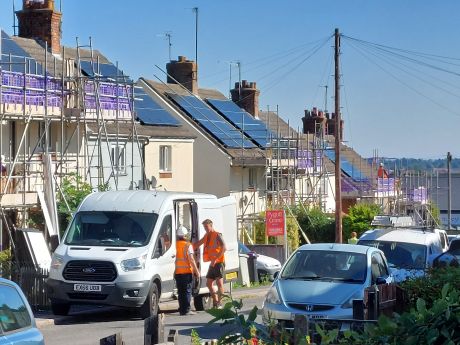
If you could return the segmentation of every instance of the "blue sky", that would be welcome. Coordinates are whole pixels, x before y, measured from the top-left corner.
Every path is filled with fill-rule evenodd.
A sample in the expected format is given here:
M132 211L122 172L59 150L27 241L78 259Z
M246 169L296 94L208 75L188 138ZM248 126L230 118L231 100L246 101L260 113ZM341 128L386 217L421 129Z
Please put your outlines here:
M342 111L345 122L345 141L364 156L371 156L376 149L381 156L404 157L442 158L450 150L455 158L460 156L458 133L460 128L460 77L460 56L458 14L460 10L460 2L453 0L438 2L421 0L415 1L392 0L386 1L355 0L351 1L263 0L204 0L200 1L150 0L123 1L117 0L63 0L63 44L75 47L75 37L79 37L81 44L88 43L88 36L92 37L94 46L132 77L166 78L156 66L164 67L168 59L167 41L160 35L172 30L172 56L183 55L194 59L195 36L193 7L199 7L199 86L206 88L215 88L227 95L229 82L229 61L241 61L243 79L257 82L261 92L260 105L262 109L279 107L280 114L296 128L300 126L304 110L316 106L324 109L325 85L329 85L328 110L333 109L332 46L334 40L326 41L336 27L347 36L392 47L456 58L452 61L439 58L429 61L436 69L425 68L409 59L402 60L346 39L342 39ZM0 5L0 26L12 35L12 0L1 0ZM324 44L314 55L306 59L320 44ZM454 72L448 73L440 72L439 67ZM233 67L233 83L238 71ZM22 1L16 0L16 6L20 7Z

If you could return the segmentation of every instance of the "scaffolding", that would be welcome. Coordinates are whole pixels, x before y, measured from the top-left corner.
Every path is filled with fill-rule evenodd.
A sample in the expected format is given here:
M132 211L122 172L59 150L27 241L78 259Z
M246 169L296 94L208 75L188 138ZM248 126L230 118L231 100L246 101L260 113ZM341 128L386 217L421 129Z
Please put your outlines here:
M142 150L137 133L134 113L135 83L124 75L112 75L106 75L100 71L102 65L93 50L91 43L82 49L77 40L77 49L69 49L73 54L68 55L65 47L60 56L49 54L46 44L40 56L18 56L2 53L0 68L0 150L1 156L0 205L1 219L0 244L4 249L13 244L15 228L28 228L31 213L39 212L41 208L39 193L46 190L47 183L54 182L57 188L52 198L56 204L56 194L64 197L60 186L66 177L77 176L76 181L87 182L95 189L101 186L111 185L113 189L118 189L120 172L131 177L130 188L143 187L144 183ZM131 142L131 165L121 156L127 153L119 151L119 142ZM142 170L141 181L134 180L134 167ZM138 150L141 162L138 167L134 165L134 150ZM128 135L120 136L119 126L131 128ZM83 73L82 63L91 65L92 73ZM47 162L50 162L51 176L46 176ZM9 39L11 44L19 44L5 34L2 39Z

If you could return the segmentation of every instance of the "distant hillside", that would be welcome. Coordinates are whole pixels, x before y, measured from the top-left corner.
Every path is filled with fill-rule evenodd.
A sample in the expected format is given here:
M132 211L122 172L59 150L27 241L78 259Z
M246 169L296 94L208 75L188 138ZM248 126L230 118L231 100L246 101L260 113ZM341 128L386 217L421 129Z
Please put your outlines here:
M404 158L380 158L379 160L384 162L384 164L388 169L392 169L395 165L399 169L404 169L418 171L430 171L433 169L447 169L447 164L446 159L426 159ZM453 158L451 164L451 169L460 169L460 158ZM373 161L370 158L369 161Z

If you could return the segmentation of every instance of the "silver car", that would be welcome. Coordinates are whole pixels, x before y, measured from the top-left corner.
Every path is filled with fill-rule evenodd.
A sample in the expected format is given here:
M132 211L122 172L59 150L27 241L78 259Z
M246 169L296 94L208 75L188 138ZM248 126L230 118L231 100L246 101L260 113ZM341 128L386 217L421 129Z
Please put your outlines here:
M8 280L0 278L0 345L44 345L44 341L43 336L37 328L32 311L28 303L26 298L19 287L14 283Z
M263 306L264 318L284 323L286 328L291 328L296 314L306 315L310 318L351 319L353 315L353 299L363 299L365 289L373 284L392 283L394 278L390 275L385 255L381 250L371 247L343 244L321 244L304 245L292 254L268 292Z

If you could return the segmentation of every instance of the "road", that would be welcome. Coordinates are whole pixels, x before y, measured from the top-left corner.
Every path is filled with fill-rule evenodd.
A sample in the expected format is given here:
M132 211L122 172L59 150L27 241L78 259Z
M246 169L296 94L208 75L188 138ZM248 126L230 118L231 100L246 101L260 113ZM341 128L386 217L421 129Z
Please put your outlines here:
M82 311L72 312L70 316L57 319L52 322L42 322L46 319L38 319L39 327L43 334L47 345L60 345L64 344L81 345L92 345L99 344L99 339L115 333L121 332L126 345L143 345L144 322L133 314L122 309L105 307L99 308L88 308ZM165 315L165 338L171 328L179 331L179 344L185 344L190 343L190 335L192 328L196 330L202 339L217 339L227 329L219 324L206 325L213 318L205 312L200 312L192 316L180 316L177 310L177 302L160 305ZM254 305L261 308L264 296L268 288L254 289L235 290L234 299L243 299L243 313L247 315ZM258 322L262 322L259 311Z

